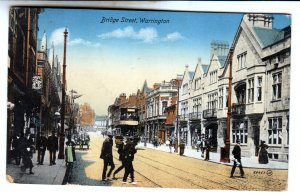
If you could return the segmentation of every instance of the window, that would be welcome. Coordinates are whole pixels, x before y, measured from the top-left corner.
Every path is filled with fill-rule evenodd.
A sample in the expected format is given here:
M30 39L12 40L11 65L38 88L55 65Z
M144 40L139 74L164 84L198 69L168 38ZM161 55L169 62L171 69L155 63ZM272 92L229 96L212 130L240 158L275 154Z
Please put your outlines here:
M164 113L165 109L167 106L168 102L166 101L162 101L162 113Z
M274 118L269 118L268 121L269 122L268 129L268 135L269 133L268 142L270 144L278 145L282 144L282 118L280 117L276 117Z
M197 103L198 99L194 99L193 102L193 113L196 113L197 111Z
M196 90L200 89L201 85L201 78L197 78L194 83L194 90Z
M238 70L241 69L245 68L246 66L246 58L247 52L245 52L237 56L238 64Z
M210 72L210 84L216 83L217 81L217 70Z
M246 121L233 121L232 124L232 143L236 143L237 142L235 141L239 139L242 144L246 144L247 143L248 135L248 122Z
M248 79L248 103L252 103L254 100L254 78L250 78L252 79Z
M281 99L281 94L282 78L282 73L280 72L278 73L276 73L272 75L273 79L272 90L273 91L272 94L272 100L277 100Z
M184 84L183 87L183 94L186 94L188 91L188 84Z
M220 88L219 91L219 109L222 109L223 107L223 88Z
M262 101L262 77L258 77L257 80L257 101Z
M228 87L226 87L226 109L228 106L228 91L229 91Z
M209 94L208 97L208 109L213 109L217 108L217 104L218 100L217 101L218 95L218 94L216 91L215 93Z

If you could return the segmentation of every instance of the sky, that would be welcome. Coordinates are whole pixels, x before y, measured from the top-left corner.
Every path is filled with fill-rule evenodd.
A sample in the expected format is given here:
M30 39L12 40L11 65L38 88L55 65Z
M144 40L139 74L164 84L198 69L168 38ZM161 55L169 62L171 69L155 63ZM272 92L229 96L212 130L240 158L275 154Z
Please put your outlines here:
M184 74L185 66L189 64L189 70L194 71L199 57L204 65L209 63L211 41L216 40L226 41L231 45L243 15L239 13L187 12L151 11L112 10L82 9L59 9L47 8L39 15L39 30L38 37L41 38L46 31L48 48L54 43L55 53L62 65L63 59L63 33L67 27L68 32L66 61L67 67L66 71L67 87L68 92L73 89L83 96L75 100L78 104L89 103L98 115L106 115L108 106L114 103L115 99L122 93L129 95L138 91L146 80L149 87L164 80L168 81L180 74ZM274 28L282 28L290 24L291 20L289 16L276 14L274 18ZM161 21L147 24L144 19Z

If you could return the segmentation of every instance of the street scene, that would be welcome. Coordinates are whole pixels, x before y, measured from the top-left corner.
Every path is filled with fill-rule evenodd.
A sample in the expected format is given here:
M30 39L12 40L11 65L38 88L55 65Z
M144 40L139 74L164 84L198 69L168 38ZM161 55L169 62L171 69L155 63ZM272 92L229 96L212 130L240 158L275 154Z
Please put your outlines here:
M8 50L6 177L7 183L59 185L67 187L78 186L192 189L262 191L284 191L288 189L290 103L291 15L279 13L224 13L129 10L15 7L9 9Z

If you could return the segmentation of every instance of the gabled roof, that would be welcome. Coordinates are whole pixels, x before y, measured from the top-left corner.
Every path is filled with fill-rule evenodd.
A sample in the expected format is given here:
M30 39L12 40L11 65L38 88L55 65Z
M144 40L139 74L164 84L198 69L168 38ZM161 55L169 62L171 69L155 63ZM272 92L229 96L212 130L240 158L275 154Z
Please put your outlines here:
M194 72L193 71L189 71L188 74L189 78L192 79L194 75Z
M210 65L206 65L202 64L202 69L205 74L207 74L209 66Z
M269 29L257 27L253 27L253 31L254 31L262 48L266 47L270 45L283 39L284 37L284 32L283 30L275 29Z
M221 66L222 69L225 65L225 63L227 56L217 56L220 64Z

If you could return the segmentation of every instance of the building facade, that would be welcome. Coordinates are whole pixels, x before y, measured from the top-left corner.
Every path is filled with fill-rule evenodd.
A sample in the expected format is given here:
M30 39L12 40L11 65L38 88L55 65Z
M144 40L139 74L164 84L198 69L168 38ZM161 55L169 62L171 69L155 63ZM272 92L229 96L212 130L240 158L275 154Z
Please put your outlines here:
M230 144L235 144L238 138L241 142L243 156L257 156L260 142L265 141L269 146L269 159L287 161L288 159L289 122L290 62L290 26L283 29L275 29L272 27L273 17L270 15L258 14L245 14L236 33L232 46L233 52L232 64L231 115ZM189 72L186 67L179 95L179 108L180 112L179 117L181 121L180 128L182 133L181 138L185 139L188 146L193 144L193 135L197 135L194 126L198 126L205 138L209 139L213 151L220 151L220 147L224 147L224 140L226 136L226 120L228 109L228 104L229 56L222 56L222 51L211 54L211 59L209 65L202 65L200 59L194 72ZM218 41L213 43L211 51L215 51L219 48L224 49L224 42ZM197 116L200 109L203 115L199 117L199 121L193 124L192 116ZM219 47L215 45L219 43L223 45Z
M155 83L152 90L148 92L147 96L146 97L146 122L145 126L144 135L146 138L148 142L150 142L156 139L160 139L160 143L164 143L167 137L167 135L165 131L165 126L166 116L165 109L170 106L171 106L173 97L177 97L177 93L178 89L176 83L176 79L173 79L168 82L164 81L161 83Z

